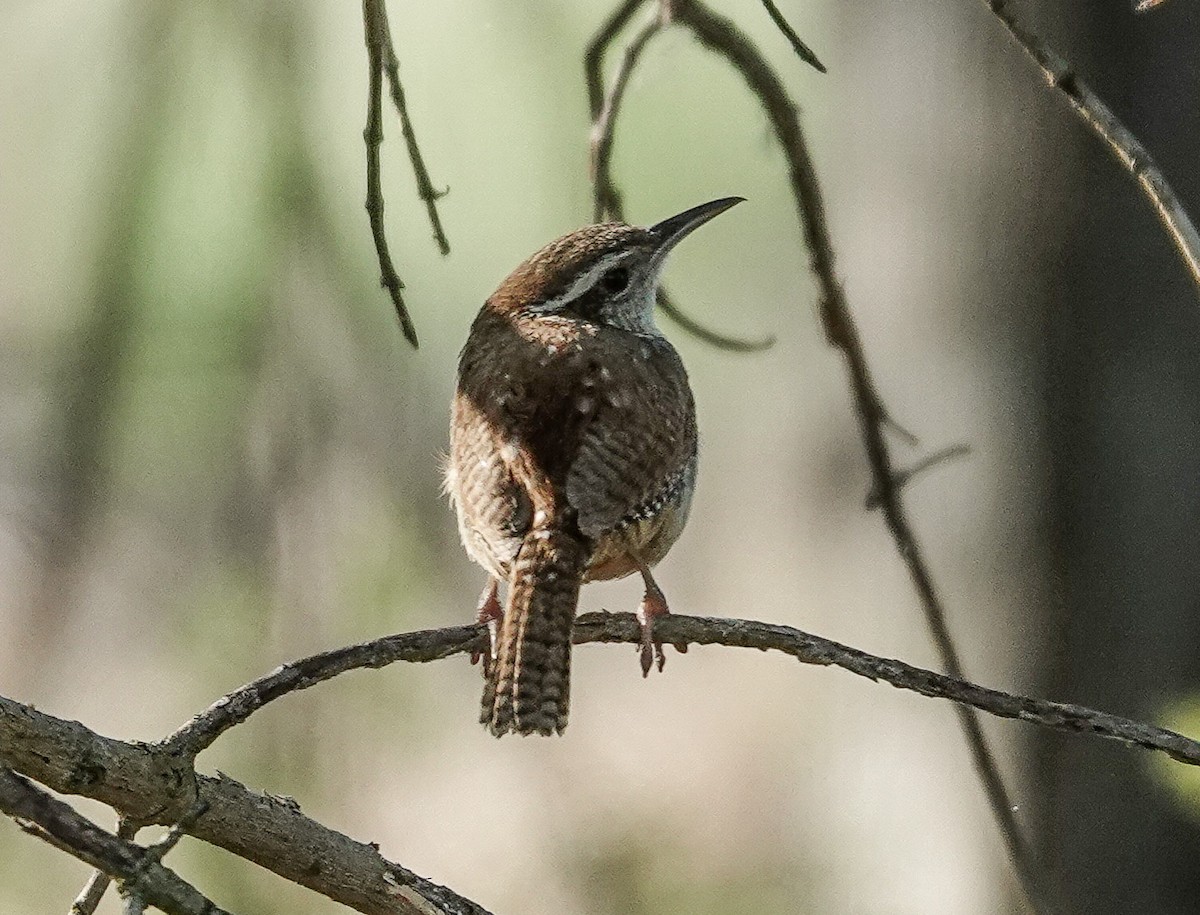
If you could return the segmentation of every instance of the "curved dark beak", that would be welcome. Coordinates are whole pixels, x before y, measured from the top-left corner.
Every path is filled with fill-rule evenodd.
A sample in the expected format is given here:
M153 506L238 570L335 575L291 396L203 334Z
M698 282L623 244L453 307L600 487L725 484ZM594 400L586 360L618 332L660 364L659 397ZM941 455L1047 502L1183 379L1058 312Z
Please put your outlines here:
M693 231L716 216L746 199L735 196L718 199L699 205L660 222L648 228L652 235L656 237L657 243L654 259L661 262L665 256L676 244Z

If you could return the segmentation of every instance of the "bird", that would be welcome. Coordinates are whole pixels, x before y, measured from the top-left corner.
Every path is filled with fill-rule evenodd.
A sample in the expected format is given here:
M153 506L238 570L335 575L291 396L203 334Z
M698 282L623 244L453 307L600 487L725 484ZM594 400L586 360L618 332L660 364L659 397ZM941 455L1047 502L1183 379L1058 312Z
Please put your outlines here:
M492 650L483 656L484 688L479 721L495 736L563 733L568 721L572 629L582 584L640 573L646 589L636 614L641 628L639 651L643 676L666 659L653 633L654 619L670 611L651 571L678 538L687 520L697 476L698 442L694 399L681 357L655 324L654 310L660 277L668 254L688 234L745 198L727 197L704 203L648 227L612 222L589 225L562 236L531 255L505 279L478 312L460 355L452 405L446 483L467 555L489 573L476 616L490 628ZM508 590L503 608L498 597L502 582Z

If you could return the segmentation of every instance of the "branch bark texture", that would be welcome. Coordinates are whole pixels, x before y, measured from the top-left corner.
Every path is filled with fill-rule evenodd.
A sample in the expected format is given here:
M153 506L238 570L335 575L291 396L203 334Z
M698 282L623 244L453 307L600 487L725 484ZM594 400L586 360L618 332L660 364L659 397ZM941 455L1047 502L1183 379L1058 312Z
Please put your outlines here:
M294 800L254 792L225 775L209 776L194 772L195 754L273 701L352 670L383 667L396 662L430 662L487 648L487 627L476 625L399 634L311 656L281 667L227 695L165 739L156 743L117 740L0 696L0 763L58 792L92 798L113 807L123 818L142 824L183 824L185 832L369 915L487 915L485 908L382 857L375 846L357 841L306 816ZM669 615L656 622L656 634L676 646L713 645L781 652L809 665L838 667L871 680L1057 730L1106 738L1164 753L1181 762L1200 766L1200 742L1161 728L1084 707L1011 694L872 654L791 627L754 621ZM641 631L633 614L599 612L577 618L573 641L638 644ZM205 812L189 818L199 802ZM699 654L688 663L703 663Z

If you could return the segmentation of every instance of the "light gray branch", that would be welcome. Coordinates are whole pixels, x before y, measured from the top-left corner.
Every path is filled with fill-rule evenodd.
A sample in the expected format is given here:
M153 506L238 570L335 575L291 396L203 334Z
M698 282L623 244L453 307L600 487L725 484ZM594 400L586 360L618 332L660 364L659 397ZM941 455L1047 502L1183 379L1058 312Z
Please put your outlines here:
M429 915L430 911L456 915L487 915L486 910L382 857L374 846L354 840L304 815L295 801L254 792L227 776L210 777L193 773L190 754L169 745L121 741L98 734L79 723L60 719L0 696L0 762L58 792L92 798L113 807L123 816L139 823L172 825L184 818L198 800L208 808L186 831L189 835L219 847L367 915Z
M229 915L172 871L161 864L156 856L99 828L67 805L34 786L7 767L0 766L0 810L22 823L33 825L31 831L61 850L120 880L139 898L171 915Z

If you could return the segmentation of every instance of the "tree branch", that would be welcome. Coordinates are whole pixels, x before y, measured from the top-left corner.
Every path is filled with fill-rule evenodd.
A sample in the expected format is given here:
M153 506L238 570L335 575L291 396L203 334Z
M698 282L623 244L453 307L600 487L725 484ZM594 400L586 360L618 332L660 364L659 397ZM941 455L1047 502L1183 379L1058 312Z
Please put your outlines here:
M59 849L118 879L144 900L170 915L228 915L175 873L161 864L153 853L108 833L80 815L66 804L35 787L6 767L0 767L0 809L19 822L27 821L35 826L34 833Z
M383 141L382 114L382 90L385 55L390 44L383 5L384 0L363 0L363 15L368 64L368 113L363 135L366 147L367 195L365 204L380 267L380 282L391 298L404 335L414 348L419 345L415 329L402 296L404 285L396 271L390 255L384 222L384 199L382 194L380 148Z
M1200 234L1155 161L1137 138L1079 76L1072 66L1034 33L1020 23L1006 0L985 0L986 4L1005 27L1014 40L1039 67L1051 88L1063 96L1090 129L1103 140L1136 181L1152 204L1192 278L1200 289ZM1134 8L1141 13L1155 6L1162 0L1143 0Z
M97 734L78 722L66 721L0 696L0 762L60 793L88 797L106 804L135 823L172 825L183 819L198 801L207 805L206 813L187 829L189 835L230 852L367 915L429 915L430 906L448 915L488 915L483 908L383 857L375 846L358 842L305 816L294 801L254 792L227 776L210 777L194 773L189 755L169 745L122 741Z
M368 915L426 915L430 906L448 915L488 915L480 906L381 857L374 846L360 843L305 816L293 800L258 794L226 776L196 775L191 766L197 752L271 702L354 669L379 668L399 661L428 662L487 648L487 627L474 625L399 634L314 655L283 666L225 696L165 740L152 744L116 740L0 696L0 762L56 791L97 799L136 823L180 824L179 829ZM1160 752L1188 765L1200 765L1200 742L1165 729L1080 706L1011 694L868 653L791 627L753 621L669 615L656 621L656 634L671 645L720 645L782 652L808 665L835 666L871 680L1063 732L1102 737ZM576 620L572 641L638 644L641 631L634 614L587 613ZM206 808L192 823L185 815L199 803Z
M629 81L647 44L667 23L666 12L662 9L626 46L621 63L609 89L605 92L602 68L606 51L645 0L629 0L616 11L589 43L585 56L585 79L588 91L592 125L590 133L590 164L593 187L593 220L600 221L607 217L618 220L625 220L622 194L611 174L611 156L618 113ZM723 334L707 327L691 318L676 305L665 289L659 286L656 303L663 313L687 332L717 348L738 352L755 352L770 348L776 342L772 334L760 339L744 339Z

